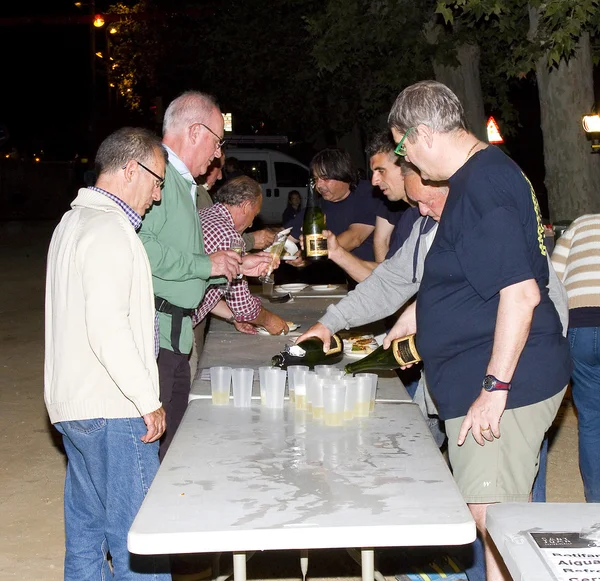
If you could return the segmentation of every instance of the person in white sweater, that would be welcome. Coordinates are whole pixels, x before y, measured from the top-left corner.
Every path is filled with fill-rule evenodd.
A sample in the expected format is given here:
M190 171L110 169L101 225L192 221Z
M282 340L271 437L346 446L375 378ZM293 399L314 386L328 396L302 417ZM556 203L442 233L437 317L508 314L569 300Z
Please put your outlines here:
M600 502L600 344L599 340L600 324L600 214L581 216L574 221L557 241L552 257L552 262L557 273L567 290L569 313L568 339L570 344L573 367L571 378L573 399L578 412L579 452L579 463L587 502Z
M64 579L70 581L101 579L109 576L107 554L111 552L114 580L169 580L167 561L133 555L127 551L127 533L159 466L158 441L165 429L165 415L159 397L154 299L149 261L136 232L147 209L160 199L166 164L166 153L157 137L144 129L124 128L110 135L100 146L96 159L98 178L95 186L81 189L54 232L48 252L46 290L44 396L50 419L62 436L68 460L64 493L66 548Z

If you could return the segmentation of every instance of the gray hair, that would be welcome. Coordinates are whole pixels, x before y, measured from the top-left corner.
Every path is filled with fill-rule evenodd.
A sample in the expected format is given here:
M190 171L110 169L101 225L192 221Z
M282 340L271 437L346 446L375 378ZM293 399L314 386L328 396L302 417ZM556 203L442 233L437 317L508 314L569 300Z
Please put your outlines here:
M163 123L163 134L172 133L179 133L195 123L206 122L215 109L219 110L219 106L214 97L208 94L197 91L188 91L183 93L170 103L165 113Z
M446 133L462 129L467 130L466 118L463 107L458 98L447 86L436 81L429 80L419 82L404 89L397 97L388 116L388 126L404 133L410 128L422 124L427 126L436 132ZM411 132L408 137L409 141L414 142L415 137Z
M151 161L157 150L162 152L166 164L167 160L167 152L163 147L159 137L146 129L140 128L125 127L118 130L107 137L101 144L96 154L95 163L96 172L98 176L119 171L131 160L141 161L142 163Z
M240 206L244 201L248 201L254 204L258 202L262 195L262 190L260 184L252 178L245 176L239 176L228 181L217 190L212 196L214 203L220 203L232 206Z

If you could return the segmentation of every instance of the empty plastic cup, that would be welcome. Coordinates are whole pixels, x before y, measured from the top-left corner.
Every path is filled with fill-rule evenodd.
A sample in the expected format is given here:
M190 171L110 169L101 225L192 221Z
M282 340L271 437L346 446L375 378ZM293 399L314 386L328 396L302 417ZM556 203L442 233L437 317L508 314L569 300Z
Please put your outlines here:
M223 367L211 367L210 370L211 383L212 403L215 405L228 405L229 403L232 370L233 368L221 366Z
M356 377L357 384L356 391L356 397L354 409L354 413L355 417L368 417L370 408L370 403L372 386L371 377Z
M343 371L336 367L332 365L315 365L314 370L319 376L324 377L338 376L343 375Z
M265 407L272 409L279 409L283 408L285 391L286 375L287 377L286 371L277 368L273 368L265 372Z
M232 371L233 399L235 407L251 407L251 402L254 370L250 368L234 368Z
M323 386L324 420L326 426L342 426L344 423L344 412L346 388L342 382L337 382Z

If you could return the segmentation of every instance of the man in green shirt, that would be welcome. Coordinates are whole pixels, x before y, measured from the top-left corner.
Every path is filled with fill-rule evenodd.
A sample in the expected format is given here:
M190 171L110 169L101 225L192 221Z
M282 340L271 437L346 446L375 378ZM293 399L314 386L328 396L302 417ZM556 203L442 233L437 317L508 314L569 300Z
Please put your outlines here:
M160 457L164 456L187 407L190 387L190 373L188 361L193 339L191 315L202 299L208 284L225 283L241 272L254 277L266 271L270 260L269 255L253 254L242 258L231 250L219 251L209 255L204 252L202 231L196 208L197 187L194 177L205 173L212 160L220 156L224 130L223 117L214 99L206 94L191 91L182 94L172 102L166 110L163 125L163 144L169 155L161 203L156 205L146 215L139 233L150 261L160 332L160 347L158 359L161 401L166 412L167 428L161 444Z

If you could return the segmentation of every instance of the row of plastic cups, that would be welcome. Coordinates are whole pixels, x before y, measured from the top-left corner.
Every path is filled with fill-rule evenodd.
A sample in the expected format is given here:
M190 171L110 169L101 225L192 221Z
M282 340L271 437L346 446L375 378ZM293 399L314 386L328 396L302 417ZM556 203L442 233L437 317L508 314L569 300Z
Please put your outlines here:
M251 402L254 374L254 370L250 368L234 368L221 366L210 368L212 401L213 405L229 405L231 386L233 384L233 401L235 407L251 407ZM259 373L261 401L266 407L275 408L282 408L285 394L286 372L278 368L260 367Z

